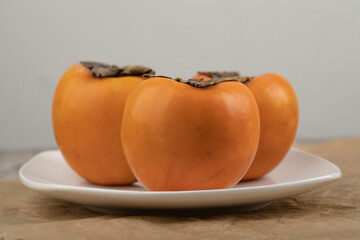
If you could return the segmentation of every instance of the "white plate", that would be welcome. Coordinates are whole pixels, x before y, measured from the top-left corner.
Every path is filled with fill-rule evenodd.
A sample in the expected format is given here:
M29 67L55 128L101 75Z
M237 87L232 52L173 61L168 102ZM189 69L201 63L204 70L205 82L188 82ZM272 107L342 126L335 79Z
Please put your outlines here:
M326 160L314 155L292 148L279 166L265 177L257 180L242 182L230 189L189 191L147 191L139 183L129 186L114 186L108 187L91 184L76 174L67 164L59 151L45 151L35 156L22 166L19 172L21 181L29 188L53 197L84 205L93 210L108 213L116 213L116 210L136 210L145 211L151 209L155 211L167 210L190 211L209 208L222 208L237 207L241 211L249 211L262 208L274 200L303 193L321 185L331 182L341 177L341 170L335 165Z

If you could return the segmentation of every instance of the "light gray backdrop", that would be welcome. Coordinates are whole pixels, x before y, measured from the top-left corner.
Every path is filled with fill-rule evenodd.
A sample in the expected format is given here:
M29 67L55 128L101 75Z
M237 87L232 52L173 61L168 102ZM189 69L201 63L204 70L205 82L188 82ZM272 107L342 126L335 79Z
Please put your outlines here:
M81 60L97 60L121 65L130 64L145 64L157 69L159 74L188 78L198 70L237 70L250 75L276 71L286 77L296 90L300 105L300 123L297 140L318 140L330 138L355 136L360 134L360 93L359 65L360 47L360 1L355 0L339 1L322 0L282 1L278 0L214 1L207 0L175 1L160 0L154 1L69 1L20 1L0 0L0 149L42 147L55 147L51 124L51 107L52 97L58 80L69 66Z

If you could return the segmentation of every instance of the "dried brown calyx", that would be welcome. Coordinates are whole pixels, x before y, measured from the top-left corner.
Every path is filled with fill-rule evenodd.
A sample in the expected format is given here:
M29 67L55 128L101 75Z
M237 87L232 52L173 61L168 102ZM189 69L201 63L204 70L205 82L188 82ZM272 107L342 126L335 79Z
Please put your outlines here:
M210 76L212 78L236 78L240 77L240 73L236 71L222 71L224 72L216 71L211 71L207 72L203 71L199 71L198 74L202 74Z
M123 67L119 67L116 65L111 65L103 63L87 61L81 61L81 65L82 64L90 70L92 75L97 78L115 77L128 76L142 76L145 74L155 74L155 71L150 68L144 66L138 65L130 65Z
M214 79L219 82L226 81L238 81L242 83L245 83L254 78L250 76L241 76L239 72L235 71L222 71L224 72L216 71L205 72L203 71L199 71L198 74L210 76L213 80Z
M244 83L252 79L252 77L250 77L240 76L238 72L199 72L199 74L206 74L210 75L211 79L210 80L206 80L202 78L198 79L192 79L184 80L180 78L172 78L167 76L163 76L150 74L144 74L142 77L146 79L154 77L159 77L168 78L175 81L190 85L191 86L199 88L203 88L215 85L222 82L231 81L235 81L239 82Z
M192 79L184 80L180 78L177 78L173 80L186 84L187 84L191 86L199 88L203 88L215 85L222 82L231 81L238 81L238 79L230 78L224 79L226 78L213 78L209 80L199 79Z

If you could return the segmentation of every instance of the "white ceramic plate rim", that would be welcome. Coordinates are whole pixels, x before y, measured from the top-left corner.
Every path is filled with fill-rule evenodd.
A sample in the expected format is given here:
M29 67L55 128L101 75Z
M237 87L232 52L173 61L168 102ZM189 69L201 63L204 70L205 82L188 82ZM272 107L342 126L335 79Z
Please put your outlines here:
M27 186L31 188L43 191L62 190L72 191L76 191L92 192L102 194L116 194L123 195L121 194L132 195L162 195L166 196L173 195L189 195L209 193L222 193L245 190L248 191L262 189L260 190L272 189L274 190L278 188L289 187L295 185L311 183L310 184L327 182L338 179L342 176L341 170L334 164L318 156L293 148L291 150L296 152L300 152L309 156L314 157L328 164L332 165L336 172L329 174L317 177L302 180L298 180L289 182L281 183L277 183L269 185L253 186L249 187L235 188L222 189L204 190L182 191L140 191L128 190L116 189L94 188L83 186L73 186L65 185L54 183L42 183L33 181L27 178L23 173L24 171L34 158L41 154L48 152L53 152L59 150L51 150L42 152L36 155L27 162L20 168L19 173L21 181Z
M321 185L329 183L341 177L341 171L337 166L322 158L296 149L290 149L288 158L284 159L280 166L266 177L252 182L241 183L233 188L225 189L185 191L147 191L141 188L126 189L126 185L116 189L89 184L84 186L80 185L87 180L78 177L74 179L66 174L75 174L67 164L59 151L46 151L35 156L22 166L19 172L21 181L29 188L56 198L84 205L93 210L104 213L126 211L169 210L184 210L199 211L203 209L207 209L240 207L242 212L256 210L268 205L271 201L303 193ZM47 175L47 171L52 171L51 167L61 167L54 180ZM46 164L38 172L39 166L49 159L48 165ZM62 183L62 176L71 178Z

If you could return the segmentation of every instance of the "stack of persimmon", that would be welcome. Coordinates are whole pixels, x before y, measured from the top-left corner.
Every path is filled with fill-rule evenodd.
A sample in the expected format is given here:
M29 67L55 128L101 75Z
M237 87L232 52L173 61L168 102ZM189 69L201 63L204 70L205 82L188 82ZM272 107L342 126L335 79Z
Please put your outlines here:
M60 151L71 168L82 177L93 183L104 185L125 185L138 181L149 190L161 191L203 190L228 188L232 187L242 180L257 179L267 174L279 164L290 148L295 137L298 121L298 106L295 93L286 79L277 74L266 74L254 77L242 77L236 72L200 72L188 80L176 79L156 75L152 69L142 66L129 66L121 67L94 62L82 62L69 68L60 80L54 96L52 113L54 132Z

